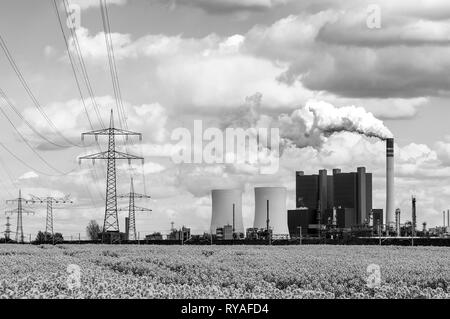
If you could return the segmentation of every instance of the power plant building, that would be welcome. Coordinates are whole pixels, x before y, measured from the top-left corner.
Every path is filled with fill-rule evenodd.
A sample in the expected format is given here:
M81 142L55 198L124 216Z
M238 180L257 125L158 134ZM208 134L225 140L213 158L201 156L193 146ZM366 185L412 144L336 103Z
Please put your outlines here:
M288 224L289 232L291 237L298 237L300 234L300 227L301 229L301 234L305 236L308 232L309 225L316 223L316 211L312 209L306 207L302 207L292 210L288 210Z
M349 228L356 225L361 225L369 222L372 209L372 174L366 172L365 167L359 167L356 172L343 173L340 169L333 169L332 175L328 175L326 169L320 170L318 174L306 175L301 171L296 172L296 199L297 213L306 215L300 217L296 215L296 211L289 211L290 221L289 227L291 234L294 229L299 226L297 220L301 221L302 227L307 219L310 224L319 224L326 225L332 223L335 217L337 227L342 228Z
M383 225L383 209L373 209L372 212L372 222L373 228L377 231L378 231L378 227Z

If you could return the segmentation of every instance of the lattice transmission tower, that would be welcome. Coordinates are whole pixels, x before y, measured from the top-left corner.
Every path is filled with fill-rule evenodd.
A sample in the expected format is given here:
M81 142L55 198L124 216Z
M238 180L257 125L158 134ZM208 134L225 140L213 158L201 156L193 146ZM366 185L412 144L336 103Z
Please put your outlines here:
M57 198L49 196L45 197L40 197L31 195L31 200L27 200L26 203L37 204L46 204L47 209L46 220L45 234L46 240L50 233L53 239L54 237L54 219L53 210L54 204L58 205L63 204L71 204L74 202L69 199L70 195L65 195L67 196Z
M23 198L22 199L21 190L19 190L19 197L15 199L7 200L6 203L8 204L13 203L17 203L17 208L12 210L6 211L5 213L6 215L11 214L17 214L17 226L15 239L17 243L18 242L23 243L24 241L23 228L23 214L28 214L26 215L35 214L34 211L29 210L24 208L23 204L27 202L27 200Z
M133 179L131 176L131 181L130 192L127 194L123 194L116 196L119 198L129 198L129 205L128 207L117 209L120 211L129 211L129 229L127 230L129 235L129 240L137 240L136 223L136 219L135 215L136 211L144 212L148 212L152 211L151 209L135 206L135 199L152 198L148 195L140 194L134 192L134 186Z
M126 136L127 140L129 136L139 136L139 139L142 140L142 134L138 133L116 128L114 126L113 112L111 109L110 124L109 128L82 133L82 141L85 135L93 135L97 141L99 136L108 136L108 150L106 151L89 155L80 157L79 160L91 159L95 165L95 159L107 160L106 198L104 222L103 227L103 235L108 232L114 233L119 233L119 227L117 203L116 178L116 160L128 160L129 164L131 164L131 160L144 160L143 157L140 157L126 153L120 152L116 150L115 137L119 135Z
M8 242L10 239L11 230L10 226L11 228L10 218L11 217L7 216L7 221L5 225L5 242Z

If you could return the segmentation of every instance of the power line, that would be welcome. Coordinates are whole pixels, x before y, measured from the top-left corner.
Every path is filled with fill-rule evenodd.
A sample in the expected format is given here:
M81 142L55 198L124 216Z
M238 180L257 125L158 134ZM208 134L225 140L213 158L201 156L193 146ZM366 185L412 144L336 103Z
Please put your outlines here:
M114 49L112 41L111 33L110 24L107 5L106 0L100 0L100 5L104 34L108 57L109 66L110 70L113 88L117 108L118 112L118 116L120 125L125 127L125 129L128 129L125 112L123 105L121 92L120 85L114 53Z
M88 74L86 68L76 32L74 29L69 27L74 45L75 49L75 53L78 59L78 63L81 69L81 73L86 87L99 122L103 128L104 126L98 107ZM83 104L84 110L89 122L91 129L94 130L93 125L88 112L78 76L75 62L70 49L69 43L64 30L61 18L56 0L53 0L54 7L58 22L64 41L70 61L71 67L79 94ZM95 167L93 167L93 171L90 171L96 185L96 189L98 192L98 178ZM68 6L65 0L62 0L65 10L67 18L69 18L68 13ZM89 189L87 189L91 198L92 203L94 203L92 195ZM96 141L99 151L102 151L99 143ZM83 142L83 144L84 150L86 148Z
M65 45L66 45L68 55L75 80L77 88L81 98L85 113L91 128L93 128L92 122L89 115L84 99L80 84L78 78L73 59L72 54L71 56L69 46L67 40L59 13L57 5L56 0L53 0L54 5L55 9L55 13L57 17L62 35L63 35Z
M6 173L8 177L11 184L12 187L13 185L13 188L17 188L18 186L16 182L13 179L11 175L7 169L5 164L0 157L0 165ZM10 197L14 197L9 193L9 189L8 188L8 192L10 195Z
M59 174L49 174L41 171L35 168L24 161L18 156L14 153L2 143L0 143L0 146L5 150L12 156L21 163L25 166L32 170L37 172L38 173L46 176L57 177L61 176L65 176L75 171L75 169L73 169L67 172Z
M0 111L2 114L7 120L9 122L16 132L27 146L35 155L51 169L61 174L65 174L64 173L52 165L44 158L31 146L29 142L21 133L17 128L9 117L4 110L0 106Z
M73 43L80 67L82 76L84 81L93 106L99 122L102 128L106 127L105 126L101 117L98 105L96 101L95 96L89 77L86 67L81 49L79 43L77 34L73 27L69 27L70 32L72 37ZM56 0L53 0L61 31L63 35L68 54L71 61L72 68L75 76L76 77L75 65L72 60L71 56L69 43L65 35L58 9L56 2ZM66 0L62 0L65 10L67 19L69 19L69 15L68 4ZM78 90L82 96L81 89ZM92 124L91 127L93 129Z
M117 108L119 112L119 120L122 124L121 118L122 116L124 128L128 130L127 117L123 103L122 96L117 68L111 34L111 25L109 17L108 8L106 0L100 0L100 6L103 25L105 39L108 56L108 60L109 64L113 87ZM142 175L144 187L144 193L147 193L146 189L145 170L142 164ZM128 152L127 142L128 141L124 140L124 144L127 152ZM130 169L133 170L132 165L130 162ZM141 157L142 155L142 144L141 146ZM130 177L133 175L130 173Z
M4 91L0 88L0 95L7 104L26 125L37 135L44 140L49 143L57 147L66 147L65 145L59 144L52 141L43 135L36 129L34 127L30 122L25 119L25 118L20 112L14 105Z
M42 108L42 107L30 88L27 82L23 76L8 48L5 41L0 34L0 44L7 58L9 63L14 71L23 87L27 93L32 102L35 107L55 132L60 137L71 145L75 146L79 146L68 139L60 132ZM67 147L63 146L59 145L61 147Z

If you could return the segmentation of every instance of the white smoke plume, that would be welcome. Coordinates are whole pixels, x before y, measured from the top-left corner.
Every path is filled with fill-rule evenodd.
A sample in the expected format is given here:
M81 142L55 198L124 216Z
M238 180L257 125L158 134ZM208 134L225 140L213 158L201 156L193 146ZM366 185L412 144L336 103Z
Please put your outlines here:
M371 113L366 111L363 107L348 106L342 107L337 107L327 102L312 100L307 101L305 106L294 111L290 115L286 114L282 114L276 117L260 114L261 102L261 93L257 94L246 99L245 112L240 112L239 116L232 120L228 119L226 126L253 127L264 127L268 128L277 126L280 130L281 140L284 147L293 146L300 148L311 146L319 149L329 136L335 133L342 132L352 132L370 137L378 138L384 140L393 136L389 129L378 119Z

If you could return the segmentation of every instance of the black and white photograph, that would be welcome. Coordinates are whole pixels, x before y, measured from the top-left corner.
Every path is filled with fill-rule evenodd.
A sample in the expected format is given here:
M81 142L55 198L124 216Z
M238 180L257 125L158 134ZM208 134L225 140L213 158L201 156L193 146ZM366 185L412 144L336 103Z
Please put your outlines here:
M149 302L171 318L205 318L278 317L291 306L296 314L303 300L332 302L397 300L450 299L450 2L446 0L12 0L1 0L0 13L0 299L83 300L137 299Z

